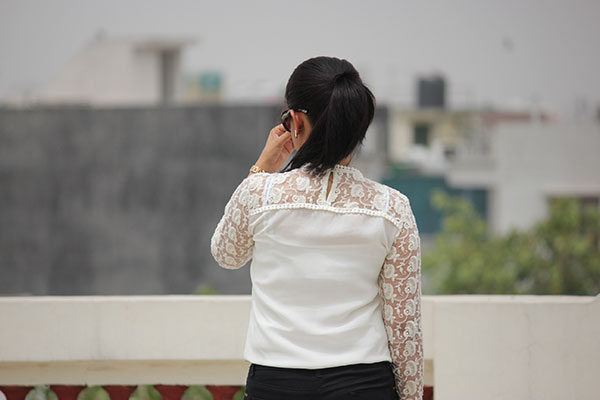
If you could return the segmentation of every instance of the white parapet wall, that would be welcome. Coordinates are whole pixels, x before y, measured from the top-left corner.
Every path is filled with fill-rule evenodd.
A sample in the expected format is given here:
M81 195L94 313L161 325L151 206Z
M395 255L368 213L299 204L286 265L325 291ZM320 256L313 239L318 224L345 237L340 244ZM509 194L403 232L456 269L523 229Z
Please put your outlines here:
M244 384L248 365L242 357L250 307L250 296L215 296L169 295L165 296L96 296L0 297L0 385L65 384ZM600 389L600 297L540 296L423 296L423 318L426 384L434 386L435 400L472 399L535 399L544 400L599 399Z
M593 400L600 399L600 297L530 296L445 296L430 298L434 303L433 334L434 390L436 400L459 399L486 399Z
M250 306L250 296L216 296L167 295L163 296L53 296L0 298L0 314L3 326L0 330L0 384L37 384L44 383L69 384L242 384L249 364L242 359Z

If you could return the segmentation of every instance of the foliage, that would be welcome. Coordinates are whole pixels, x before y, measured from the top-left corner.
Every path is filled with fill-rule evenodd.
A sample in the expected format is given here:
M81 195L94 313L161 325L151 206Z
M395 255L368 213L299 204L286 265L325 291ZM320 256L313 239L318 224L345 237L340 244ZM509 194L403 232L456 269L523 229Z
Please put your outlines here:
M191 385L184 393L181 400L214 400L213 396L204 385Z
M102 388L103 387L98 385L96 386L89 386L83 389L77 396L77 400L110 400L110 397L107 391Z
M597 207L580 205L575 199L557 199L551 205L548 217L534 225L531 229L522 232L514 230L505 235L492 235L485 222L469 202L438 191L432 195L432 204L444 214L442 230L435 238L435 247L422 255L423 271L433 292L437 294L516 294L593 295L600 293L600 212Z
M153 385L149 385L138 385L131 395L129 400L162 400L161 394L155 389Z
M234 394L232 400L243 400L246 398L245 395L245 386L242 386L240 390Z
M198 295L214 295L218 294L218 291L209 285L205 284L200 284L195 290L193 294Z
M49 385L37 385L29 391L27 395L25 396L25 400L58 400L58 398L54 391L50 389Z

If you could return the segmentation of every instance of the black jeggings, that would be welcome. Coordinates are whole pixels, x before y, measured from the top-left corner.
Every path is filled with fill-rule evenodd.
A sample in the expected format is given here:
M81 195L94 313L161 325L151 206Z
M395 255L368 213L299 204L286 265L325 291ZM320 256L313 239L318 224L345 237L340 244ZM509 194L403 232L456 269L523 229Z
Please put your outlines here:
M384 400L397 400L394 377L391 362L384 361L370 364L355 364L345 366L315 369L281 368L251 364L247 377L245 399L250 400L340 400L345 399Z

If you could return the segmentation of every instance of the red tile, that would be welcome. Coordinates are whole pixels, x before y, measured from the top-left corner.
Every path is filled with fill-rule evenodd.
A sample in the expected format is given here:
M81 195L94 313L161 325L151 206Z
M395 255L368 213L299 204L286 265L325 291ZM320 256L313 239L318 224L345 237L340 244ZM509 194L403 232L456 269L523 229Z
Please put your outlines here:
M2 391L8 400L24 400L25 397L34 386L0 386L0 391Z
M111 399L112 400L128 400L131 395L137 387L137 385L102 385L103 389L107 391Z
M241 386L228 386L206 385L207 390L210 391L214 398L214 400L232 400L233 396L240 390Z
M190 386L182 385L154 385L154 387L162 396L163 400L180 400L183 394L188 388Z

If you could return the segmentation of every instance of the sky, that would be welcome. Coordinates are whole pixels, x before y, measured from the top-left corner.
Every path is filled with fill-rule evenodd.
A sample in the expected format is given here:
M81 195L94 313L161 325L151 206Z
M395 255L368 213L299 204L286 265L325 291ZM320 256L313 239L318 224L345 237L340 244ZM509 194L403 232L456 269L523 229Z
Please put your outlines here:
M354 64L381 104L410 105L415 104L415 80L422 74L440 73L447 79L449 107L488 106L507 108L538 107L561 114L570 114L580 109L595 111L600 105L600 0L429 0L425 1L399 0L319 0L224 0L218 1L162 0L0 0L0 100L24 93L35 93L51 82L68 60L100 32L109 37L179 37L195 39L195 43L186 49L182 60L185 73L220 71L224 78L224 93L227 100L261 102L273 100L280 95L293 68L307 58L323 55L345 58Z

